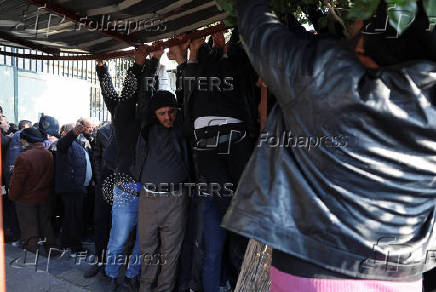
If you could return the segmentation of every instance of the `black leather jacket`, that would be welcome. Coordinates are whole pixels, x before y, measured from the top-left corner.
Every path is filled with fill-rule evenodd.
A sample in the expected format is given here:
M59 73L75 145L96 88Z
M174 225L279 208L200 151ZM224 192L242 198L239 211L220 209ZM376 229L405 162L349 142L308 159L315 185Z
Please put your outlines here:
M110 170L110 165L106 162L104 158L104 154L108 146L113 138L113 131L112 126L110 123L98 129L95 140L94 159L94 178L97 186L101 186L105 178L105 174Z
M324 268L356 278L391 280L414 278L435 266L436 243L434 230L436 187L436 111L434 106L436 89L436 64L429 61L418 61L372 70L365 68L352 52L332 40L302 38L279 23L275 17L267 13L268 5L266 0L238 0L240 34L253 66L275 95L282 113L270 118L283 119L283 129L295 139L284 143L289 147L275 146L277 142L263 143L255 152L241 179L237 193L222 225L233 231L261 241L274 248ZM261 136L259 142L265 141L265 135Z

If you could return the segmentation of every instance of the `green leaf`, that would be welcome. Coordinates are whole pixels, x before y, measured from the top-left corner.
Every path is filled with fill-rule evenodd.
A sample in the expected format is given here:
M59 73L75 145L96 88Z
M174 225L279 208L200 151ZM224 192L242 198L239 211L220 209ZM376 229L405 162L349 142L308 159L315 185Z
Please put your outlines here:
M237 24L235 3L234 0L215 0L216 4L218 8L227 12L228 14L227 18L224 21L225 24L229 26L233 26Z
M380 0L356 0L352 8L350 10L348 14L348 17L352 19L362 19L364 20L369 18L373 15L377 8L380 2Z
M429 19L430 27L433 30L435 26L436 22L436 1L434 0L423 0L424 9L425 9L428 19Z
M224 18L224 24L228 26L235 26L237 24L237 20L233 18L229 17L228 16L225 20Z
M387 12L391 26L395 28L400 36L412 23L416 16L417 10L417 5L416 0L387 0L388 7Z

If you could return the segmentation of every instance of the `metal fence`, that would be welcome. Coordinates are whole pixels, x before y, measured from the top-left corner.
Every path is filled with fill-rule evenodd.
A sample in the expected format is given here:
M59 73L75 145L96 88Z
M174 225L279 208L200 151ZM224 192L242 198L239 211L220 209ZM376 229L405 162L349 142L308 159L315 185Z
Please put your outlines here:
M15 67L20 71L50 74L68 78L75 78L88 81L90 84L90 117L95 117L102 121L110 120L110 115L107 110L100 92L100 88L95 70L95 61L84 60L76 61L41 60L33 60L1 55L0 56L0 65ZM112 77L115 89L120 93L123 81L128 69L132 63L131 59L124 58L122 59L115 59L106 61L108 67ZM33 50L3 46L0 46L3 51L17 53L26 54L47 55L44 53ZM74 55L67 53L61 53L61 56Z

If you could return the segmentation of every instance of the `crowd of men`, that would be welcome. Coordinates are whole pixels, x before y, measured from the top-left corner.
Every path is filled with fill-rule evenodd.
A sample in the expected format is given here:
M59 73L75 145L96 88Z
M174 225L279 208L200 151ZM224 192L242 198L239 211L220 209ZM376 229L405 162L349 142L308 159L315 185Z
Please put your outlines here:
M81 118L75 124L66 124L60 128L56 119L50 116L42 116L38 123L33 124L26 120L20 121L18 128L14 130L9 123L7 118L1 112L2 150L2 176L4 199L5 240L32 252L59 254L60 247L68 249L72 255L81 250L81 241L88 235L84 223L85 216L84 208L93 208L93 202L84 202L87 192L89 196L88 200L93 199L94 188L91 184L93 164L93 152L98 149L93 147L98 130L89 119ZM60 244L58 244L56 236L62 228ZM44 248L40 250L41 243Z
M294 18L286 28L271 14L266 0L239 0L238 5L238 26L227 43L222 33L216 33L206 43L204 39L187 40L180 36L178 44L169 48L168 58L177 62L175 93L160 89L156 72L164 49L148 52L148 46L138 47L120 93L115 90L105 62L99 59L96 68L104 101L112 116L112 122L97 129L85 118L52 131L55 119L43 116L36 127L23 120L17 133L10 135L6 118L1 118L3 168L8 201L6 214L16 214L18 220L8 219L10 232L16 241L19 226L23 247L31 251L38 249L43 237L45 248L59 245L76 257L83 256L82 240L87 226L93 225L96 261L83 276L92 277L102 271L113 292L121 289L117 280L122 266L126 265L123 286L133 291L217 291L235 288L248 240L243 235L255 237L273 248L270 276L272 291L422 291L423 274L436 266L428 256L436 244L434 201L436 114L434 106L436 56L435 33L426 29L428 23L415 21L401 37L393 38L366 31L373 26L360 20L354 23L347 46L337 37L309 34ZM259 130L259 79L257 71L276 97L277 105L271 111L266 128L279 138L284 132L300 137L334 138L311 151L304 147L275 147L270 143L255 145ZM51 213L63 210L59 243ZM345 137L345 144L331 146L336 137ZM378 14L373 22L386 21L386 15ZM418 19L426 19L420 3ZM60 203L63 208L53 207L53 202ZM431 282L431 272L426 278Z
M6 117L2 117L2 134L3 170L7 195L5 205L7 240L32 252L42 249L54 256L56 252L68 250L72 258L90 254L82 247L82 241L92 236L98 261L90 266L84 277L92 277L101 271L105 275L113 292L121 288L117 280L122 266L126 265L123 286L135 291L218 291L235 287L248 239L224 230L220 224L236 189L239 178L252 152L258 130L258 105L261 91L256 84L257 77L240 45L236 31L227 45L223 33L214 34L207 43L202 39L185 42L170 48L167 57L177 62L177 88L174 93L159 89L157 71L163 50L156 51L147 56L145 46L139 47L135 54L135 62L128 72L120 95L115 91L104 61L98 61L96 68L104 100L113 120L97 128L86 118L79 119L76 124L65 124L60 129L55 118L43 116L37 125L23 120L17 131L12 131Z

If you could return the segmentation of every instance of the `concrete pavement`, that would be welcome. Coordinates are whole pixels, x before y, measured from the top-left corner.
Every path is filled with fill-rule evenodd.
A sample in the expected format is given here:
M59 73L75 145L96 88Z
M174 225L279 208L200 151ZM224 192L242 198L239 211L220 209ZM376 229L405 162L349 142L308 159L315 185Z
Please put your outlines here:
M56 259L39 256L38 257L34 254L15 247L9 244L5 244L6 261L6 283L8 292L40 292L44 291L51 292L83 292L87 291L98 292L108 292L108 281L100 272L96 277L87 279L83 278L83 274L89 267L89 263L80 263L75 259L70 257L68 252ZM121 287L119 291L124 291Z

